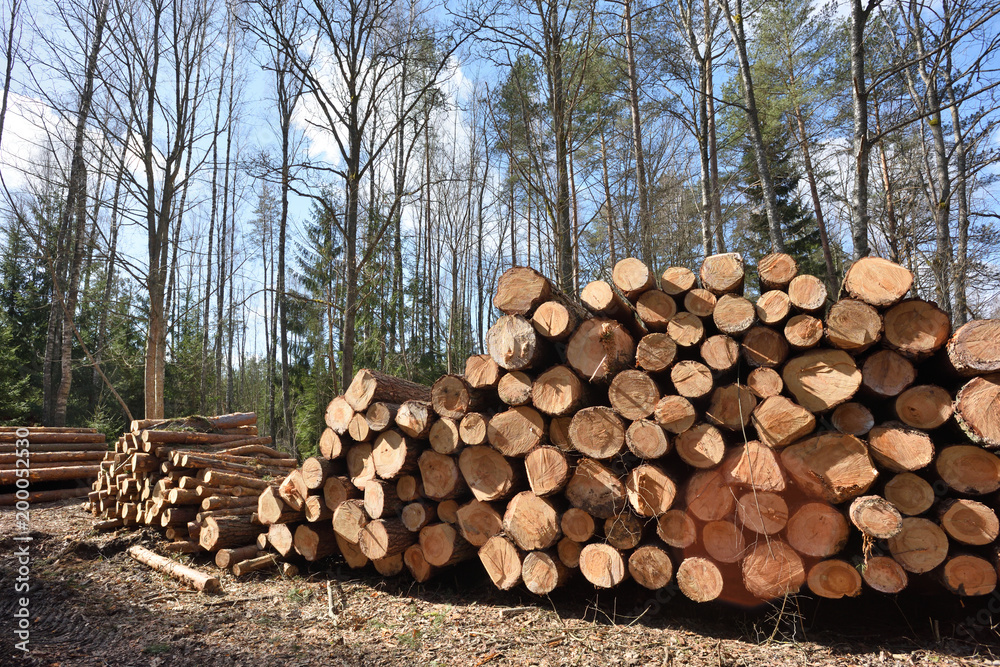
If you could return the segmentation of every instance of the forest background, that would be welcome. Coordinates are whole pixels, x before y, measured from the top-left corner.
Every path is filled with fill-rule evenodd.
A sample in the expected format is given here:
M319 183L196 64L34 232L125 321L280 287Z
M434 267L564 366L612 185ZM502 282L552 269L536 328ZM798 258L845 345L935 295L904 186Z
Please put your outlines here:
M483 351L497 277L512 265L532 265L573 294L627 256L638 256L658 272L673 264L696 268L709 253L741 251L750 266L771 250L786 250L834 292L847 265L856 257L877 253L913 270L917 295L934 300L958 323L1000 313L999 161L1000 3L981 0L844 0L821 6L810 0L236 0L61 0L53 2L4 1L0 22L4 90L0 110L0 423L94 426L114 437L134 418L256 410L262 431L301 456L315 450L327 402L366 365L423 382L463 369L466 356Z

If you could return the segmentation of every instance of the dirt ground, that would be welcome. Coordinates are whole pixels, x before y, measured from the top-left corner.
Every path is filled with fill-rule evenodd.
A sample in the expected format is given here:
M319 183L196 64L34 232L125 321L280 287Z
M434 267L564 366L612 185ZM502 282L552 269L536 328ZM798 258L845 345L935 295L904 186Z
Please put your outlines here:
M549 598L539 599L524 591L496 592L476 562L450 571L422 586L403 576L386 581L368 571L354 572L333 561L314 565L295 578L256 574L242 581L222 573L223 595L197 594L128 557L126 549L137 542L156 549L158 535L136 529L96 535L79 500L31 507L30 653L15 649L14 614L20 595L14 589L17 570L14 510L0 507L0 665L389 665L428 666L535 665L666 666L709 665L716 667L858 665L1000 665L1000 636L989 611L1000 612L1000 594L963 601L932 595L881 596L867 590L860 601L818 601L805 595L786 601L785 606L748 610L717 604L697 605L666 589L657 594L625 586L615 597L576 580ZM204 571L222 574L205 556L189 560Z

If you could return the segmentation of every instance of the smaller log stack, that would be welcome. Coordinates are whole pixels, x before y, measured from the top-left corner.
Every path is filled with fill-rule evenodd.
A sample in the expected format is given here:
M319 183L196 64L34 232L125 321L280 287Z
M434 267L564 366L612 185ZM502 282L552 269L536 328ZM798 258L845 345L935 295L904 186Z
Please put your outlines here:
M86 496L90 485L97 476L107 448L105 435L92 428L2 426L0 430L0 506L15 504L18 499L16 495L16 482L20 479L28 480L27 498L21 497L29 502L41 502ZM22 455L25 450L22 441L27 441L27 455Z
M94 527L103 529L135 525L146 525L160 529L171 542L163 546L167 552L217 552L217 562L229 568L241 563L243 571L249 571L250 561L262 555L256 546L259 535L266 530L254 516L259 494L287 475L297 464L296 459L271 447L271 437L258 435L256 413L238 413L211 417L133 421L130 431L122 435L100 465L100 473L89 496L89 510L99 519ZM256 562L256 569L279 566L279 562Z

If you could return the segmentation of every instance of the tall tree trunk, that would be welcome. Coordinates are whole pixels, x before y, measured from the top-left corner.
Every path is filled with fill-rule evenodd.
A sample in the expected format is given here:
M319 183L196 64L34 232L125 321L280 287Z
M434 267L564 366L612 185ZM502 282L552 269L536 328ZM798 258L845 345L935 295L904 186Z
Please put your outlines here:
M886 212L888 228L887 237L890 255L889 259L897 263L901 263L899 224L897 218L895 206L895 192L893 188L885 146L885 141L881 134L881 126L878 102L873 107L875 116L876 132L879 136L878 142L879 146L879 155L885 201L886 201Z
M699 89L697 95L698 116L697 129L698 134L699 160L701 172L701 229L703 255L708 258L712 253L712 243L713 239L712 218L711 167L709 149L707 86L707 73L704 59L698 59L699 75Z
M852 197L851 229L854 260L870 255L870 248L868 238L869 215L868 208L868 189L870 145L868 138L868 92L866 78L866 58L864 42L864 30L872 8L877 4L879 0L868 0L867 8L862 6L862 0L851 0L851 15L849 24L851 59L853 133L852 147L855 158L854 187Z
M614 233L615 229L614 218L614 208L611 194L604 124L600 123L600 130L602 174L602 182L604 190L607 227L608 247L609 251L610 267L613 268L617 261L616 255Z
M705 34L706 52L704 60L705 78L706 82L705 91L711 177L711 200L713 215L716 246L718 252L723 253L727 252L724 236L724 223L721 204L721 195L719 181L718 148L714 99L714 78L712 44L712 27L709 18L709 9L711 5L711 0L705 0Z
M826 270L826 284L831 293L835 292L837 285L836 276L827 228L825 223L817 181L811 158L808 137L806 130L801 105L796 105L794 109L794 117L808 183L815 213Z
M5 65L2 98L0 98L0 144L2 144L3 131L5 126L5 120L8 107L9 96L15 59L15 37L18 31L21 0L11 0L11 7L5 47L6 61Z
M953 270L954 290L954 309L952 314L955 327L960 326L968 321L969 316L967 298L968 278L969 203L967 186L969 177L965 139L959 106L952 76L951 51L947 55L947 65L943 72L946 93L951 103L950 108L952 119L956 183L954 196L957 206L957 246Z
M652 215L650 209L648 195L648 185L642 136L634 39L632 23L632 0L624 0L623 17L627 64L627 74L629 94L629 104L632 123L633 147L636 164L636 175L639 206L639 217L642 259L649 266L654 266L652 235Z

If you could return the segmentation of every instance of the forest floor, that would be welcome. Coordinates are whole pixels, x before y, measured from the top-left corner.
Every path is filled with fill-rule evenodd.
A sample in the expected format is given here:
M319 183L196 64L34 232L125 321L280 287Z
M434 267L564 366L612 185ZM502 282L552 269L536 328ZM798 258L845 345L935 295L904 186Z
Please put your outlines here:
M822 601L799 595L779 607L747 610L720 604L696 605L666 589L658 595L626 586L615 596L575 582L542 600L522 591L503 593L494 589L476 562L453 569L421 586L402 576L386 580L372 574L354 572L334 563L318 564L294 578L256 574L242 581L222 573L204 556L191 559L192 565L222 576L223 595L197 594L128 557L126 549L139 542L156 549L158 535L136 529L96 535L78 500L31 507L30 653L26 656L14 648L13 613L22 594L14 592L17 565L13 508L0 508L0 665L395 665L422 666L565 665L633 666L658 665L764 666L881 665L1000 665L1000 635L988 612L1000 609L1000 594L964 601L922 595L882 596L867 590L860 600Z

